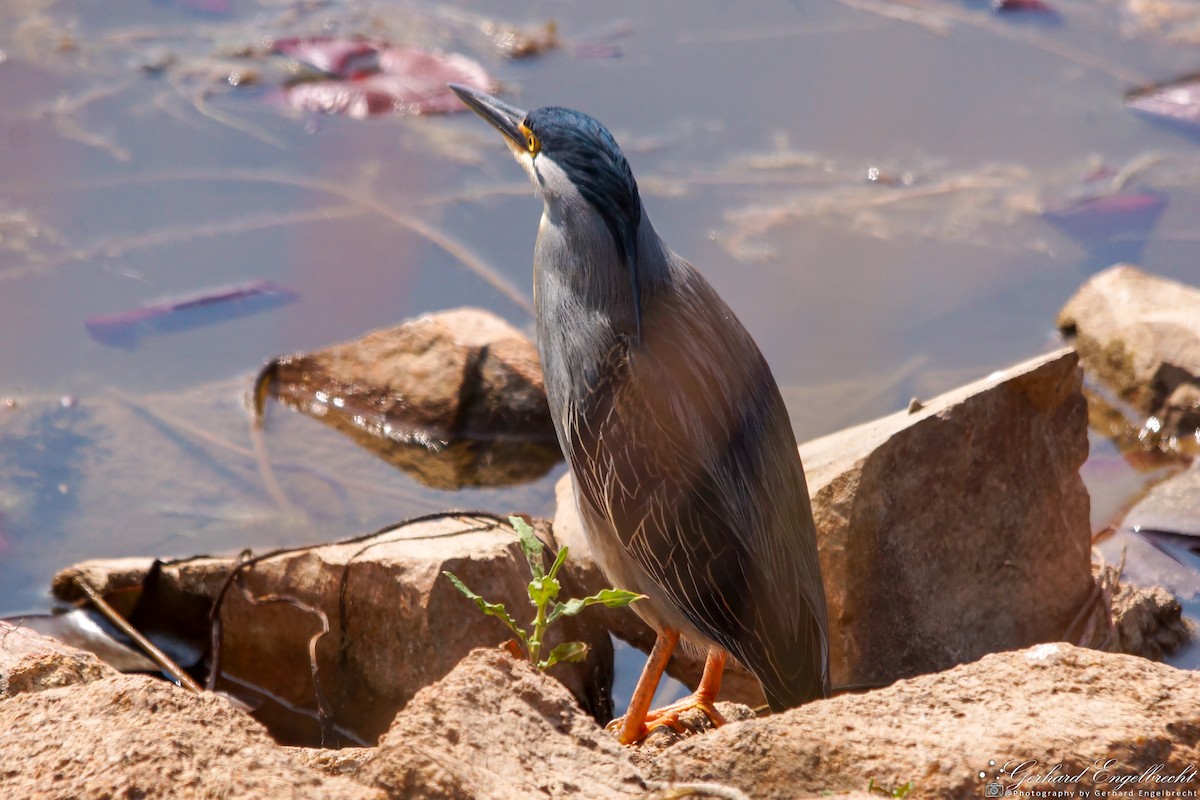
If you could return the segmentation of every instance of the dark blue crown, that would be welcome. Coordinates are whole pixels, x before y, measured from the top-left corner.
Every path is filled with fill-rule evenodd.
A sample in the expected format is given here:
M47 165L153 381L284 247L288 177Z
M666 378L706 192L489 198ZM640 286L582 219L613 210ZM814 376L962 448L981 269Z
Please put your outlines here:
M641 216L641 204L636 182L622 151L609 131L597 120L578 111L559 107L545 107L529 112L524 123L540 140L542 153L561 166L582 195L602 217L614 239L620 257L625 261L636 255L637 232Z

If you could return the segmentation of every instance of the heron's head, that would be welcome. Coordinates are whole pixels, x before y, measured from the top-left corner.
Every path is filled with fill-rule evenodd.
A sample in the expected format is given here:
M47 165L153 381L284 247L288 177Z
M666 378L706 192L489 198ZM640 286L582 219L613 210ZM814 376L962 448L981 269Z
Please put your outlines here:
M526 112L487 94L452 83L451 88L468 107L496 128L503 136L517 160L529 175L538 193L551 211L567 211L583 202L602 220L613 238L617 254L631 269L635 268L638 229L642 211L637 185L625 157L609 131L595 119L578 111L557 107L546 107ZM578 219L574 214L556 215L561 218Z

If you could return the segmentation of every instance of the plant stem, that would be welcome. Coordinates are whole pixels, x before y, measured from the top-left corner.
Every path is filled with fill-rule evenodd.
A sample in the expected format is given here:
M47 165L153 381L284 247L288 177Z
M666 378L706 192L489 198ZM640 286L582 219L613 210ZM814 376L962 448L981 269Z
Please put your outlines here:
M536 666L539 662L540 650L547 625L546 618L546 608L549 603L539 603L537 606L537 611L534 623L533 636L530 638L528 647L530 662Z

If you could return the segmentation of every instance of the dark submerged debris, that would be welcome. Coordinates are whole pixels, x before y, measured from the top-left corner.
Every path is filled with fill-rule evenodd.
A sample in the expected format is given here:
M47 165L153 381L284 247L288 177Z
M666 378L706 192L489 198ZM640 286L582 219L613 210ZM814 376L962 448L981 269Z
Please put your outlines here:
M556 20L550 20L540 25L524 28L520 28L506 24L490 22L483 23L483 31L491 40L494 47L501 56L512 59L519 59L535 57L560 47Z
M1196 126L1200 125L1200 72L1165 83L1142 88L1131 91L1125 95L1125 105L1133 110L1161 118Z
M992 9L997 13L1031 12L1058 18L1058 12L1042 0L993 0Z
M1168 197L1166 193L1154 190L1141 190L1131 192L1112 194L1062 202L1047 209L1043 214L1046 220L1074 239L1085 242L1096 241L1106 241L1119 236L1127 238L1146 236L1153 230L1167 204Z
M270 281L258 280L205 290L192 294L157 300L127 312L91 317L85 321L85 327L94 340L103 344L134 350L143 336L153 333L175 333L209 326L290 304L298 298L298 294Z

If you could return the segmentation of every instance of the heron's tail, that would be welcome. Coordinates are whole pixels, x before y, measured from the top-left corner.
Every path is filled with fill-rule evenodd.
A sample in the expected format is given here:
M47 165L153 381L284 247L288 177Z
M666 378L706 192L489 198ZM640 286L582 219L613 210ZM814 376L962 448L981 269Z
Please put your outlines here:
M828 641L816 619L810 616L805 634L790 646L772 653L772 661L787 666L782 669L769 668L755 671L772 711L781 711L799 706L810 701L831 696L829 672Z

